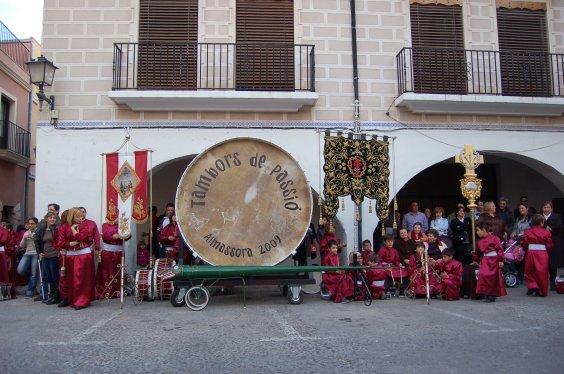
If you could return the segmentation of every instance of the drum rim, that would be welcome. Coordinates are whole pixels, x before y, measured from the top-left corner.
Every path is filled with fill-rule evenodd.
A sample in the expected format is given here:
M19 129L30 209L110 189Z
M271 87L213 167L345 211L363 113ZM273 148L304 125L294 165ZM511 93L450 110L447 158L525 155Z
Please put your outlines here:
M287 151L281 147L269 141L253 137L236 137L234 138L230 138L215 144L207 148L194 157L182 174L179 180L175 195L175 210L177 209L178 205L180 189L180 184L184 179L186 175L198 161L201 158L209 151L230 142L239 141L256 141L266 144L275 148L287 155L298 167L304 178L307 183L310 209L309 210L309 220L303 231L296 247L284 258L271 266L277 265L281 263L291 256L295 254L297 249L306 236L312 219L314 209L313 204L313 195L311 191L312 188L306 175L299 162ZM200 255L185 235L179 221L178 228L181 236L192 252L195 258L200 258L210 265L218 266L220 264L210 261L206 258ZM181 220L178 216L177 221Z

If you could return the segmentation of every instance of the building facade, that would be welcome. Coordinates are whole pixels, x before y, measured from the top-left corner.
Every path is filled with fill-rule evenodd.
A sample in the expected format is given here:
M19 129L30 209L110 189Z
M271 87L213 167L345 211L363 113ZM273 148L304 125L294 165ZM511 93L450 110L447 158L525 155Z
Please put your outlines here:
M0 94L1 100L0 115L0 206L2 210L1 221L7 221L15 227L25 221L34 211L34 172L33 167L35 160L33 152L34 142L32 136L35 120L33 114L37 107L33 99L28 69L25 62L30 60L32 49L38 45L33 39L20 41L4 24L0 22Z
M254 137L270 141L290 153L301 165L315 194L322 190L323 133L351 132L356 112L365 135L391 138L390 200L397 193L403 210L412 196L428 203L450 205L463 200L457 185L464 168L453 169L454 157L469 143L484 156L493 188L484 193L488 200L507 195L514 208L521 194L526 194L535 207L545 200L564 198L564 94L564 0L515 1L495 0L370 0L363 1L289 0L185 0L157 2L145 0L44 0L43 54L59 67L50 93L56 97L56 118L40 118L37 145L38 158L36 208L39 212L52 200L64 207L86 205L90 217L101 217L102 153L114 151L129 133L135 146L152 149L153 203L162 211L166 202L173 201L180 176L192 158L216 143L235 137ZM349 198L337 216L341 234L354 249L354 211ZM370 238L378 220L365 202L362 207L361 236ZM402 188L415 180L422 194L402 193ZM438 177L426 180L421 172L438 166ZM442 188L455 180L455 187L443 199L432 192L447 194Z

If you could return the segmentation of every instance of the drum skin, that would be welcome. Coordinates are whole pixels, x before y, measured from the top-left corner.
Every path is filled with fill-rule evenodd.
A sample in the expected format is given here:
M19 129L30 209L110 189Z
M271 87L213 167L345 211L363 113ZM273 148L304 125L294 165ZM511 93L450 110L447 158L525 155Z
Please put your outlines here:
M276 145L259 139L247 138L236 138L215 145L197 156L187 168L180 180L176 195L176 214L181 234L195 254L211 265L276 265L291 255L301 242L307 232L313 208L311 190L305 175L294 158Z

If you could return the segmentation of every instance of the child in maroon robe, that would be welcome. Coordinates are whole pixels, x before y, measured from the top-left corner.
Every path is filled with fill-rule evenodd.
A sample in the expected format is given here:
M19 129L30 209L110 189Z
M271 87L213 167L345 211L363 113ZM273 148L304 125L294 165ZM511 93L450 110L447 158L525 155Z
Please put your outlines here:
M375 252L372 250L372 246L370 241L368 240L364 240L362 243L362 250L361 254L363 261L364 265L368 263L368 257Z
M527 250L525 265L525 278L528 290L527 293L528 296L547 296L548 292L549 264L549 259L548 252L552 249L553 245L552 234L544 228L544 217L536 213L531 220L532 228L525 230L521 245Z
M366 272L370 290L372 295L372 299L385 299L386 281L386 270L382 269L367 269ZM367 266L378 266L378 259L377 254L373 253L367 258Z
M462 279L463 265L458 261L453 258L454 254L454 250L450 248L447 248L442 251L442 259L434 263L433 268L440 273L442 290L447 301L458 300L460 297L460 288L462 285Z
M426 296L426 277L425 272L426 270L423 261L423 255L426 249L425 243L419 240L415 245L415 255L411 257L410 270L411 272L409 288L414 298L415 297L419 297ZM429 260L428 268L429 290L429 295L432 296L442 293L442 285L435 275L434 269Z
M479 260L479 271L477 283L476 293L484 296L485 302L494 302L497 296L498 297L507 295L503 278L502 271L504 264L504 251L499 237L491 234L490 222L484 221L478 223L476 231L477 235L481 238L478 243L474 257L474 264Z
M398 251L393 247L394 243L394 239L392 235L386 235L384 239L384 246L378 251L379 265L390 267L386 270L388 275L386 294L387 298L390 291L399 289L401 284L402 278L409 276L408 271L400 262L400 256Z
M330 292L331 296L335 303L345 302L349 302L353 296L354 290L354 285L350 275L343 270L336 270L334 271L327 271L322 275L322 279L325 285ZM338 254L338 245L336 241L331 240L328 244L329 250L325 257L325 266L340 266L340 262Z

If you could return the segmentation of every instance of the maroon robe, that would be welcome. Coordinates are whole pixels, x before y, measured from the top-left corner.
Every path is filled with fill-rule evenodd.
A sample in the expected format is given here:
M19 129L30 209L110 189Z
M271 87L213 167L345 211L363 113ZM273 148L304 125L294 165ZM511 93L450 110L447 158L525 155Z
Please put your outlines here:
M76 235L72 233L71 225L66 224L62 225L59 229L58 242L61 249L67 250L67 255L65 256L66 276L60 278L65 278L64 283L66 289L60 298L66 298L70 306L77 307L87 307L95 297L95 287L94 258L91 250L95 245L94 231L90 223L85 220L82 224L78 226L79 231ZM78 241L78 245L71 246L69 242ZM74 256L73 253L82 253Z
M366 272L367 278L372 296L373 299L382 299L385 292L386 287L385 286L385 282L387 277L386 270L382 269L367 269Z
M327 271L322 274L322 280L331 293L334 302L339 303L345 298L352 297L354 293L354 285L349 273L344 272L339 274L335 271ZM340 266L339 256L330 252L325 256L326 260L324 266Z
M179 237L178 228L177 224L171 222L171 223L166 226L160 231L159 238L160 243L166 248L167 248L166 253L166 258L169 258L173 260L178 261L178 257ZM170 240L169 237L174 237L174 240Z
M368 264L368 257L375 252L372 249L368 251L366 251L363 249L361 253L362 259L363 259L363 263L364 265ZM352 267L352 264L351 265Z
M422 265L421 256L417 253L410 258L410 268L411 274L409 287L412 293L416 296L426 296L426 284L425 269ZM442 286L440 280L435 274L433 266L429 264L429 295L434 295L442 293Z
M463 265L458 260L453 259L448 262L445 262L442 260L437 261L433 267L437 271L440 273L446 273L446 276L441 276L441 285L443 293L445 294L446 300L458 300L460 297L460 288L462 285L462 281Z
M330 250L328 245L329 241L333 240L338 244L336 245L340 245L341 241L339 237L335 234L326 233L321 237L320 242L321 264L323 266L333 266L331 265L327 265L325 257L329 256ZM342 249L338 249L338 253L340 253Z
M122 239L114 239L113 235L118 233L118 224L104 223L102 226L102 238L103 242L100 254L101 256L101 263L98 268L96 283L96 296L102 298L115 298L120 296L121 284L121 274L120 270L121 264L121 259L123 251L123 243ZM105 245L111 245L114 250L104 249ZM114 251L120 248L121 248L121 251Z
M392 278L396 281L400 281L404 277L409 277L409 269L400 267L400 256L398 252L395 248L382 247L378 252L379 265L386 267L386 266L391 267L386 270L387 274L390 279Z
M525 231L521 245L523 248L528 249L526 253L525 268L525 278L528 290L537 289L540 296L548 296L549 272L549 252L553 246L552 234L547 230L540 226L535 226ZM544 246L544 249L531 249L531 244L538 248Z
M499 237L490 234L478 240L476 251L474 254L474 259L481 258L479 267L479 271L477 283L476 294L499 297L507 295L501 267L500 269L499 264L505 260L503 248ZM493 256L487 255L491 253L494 254Z

